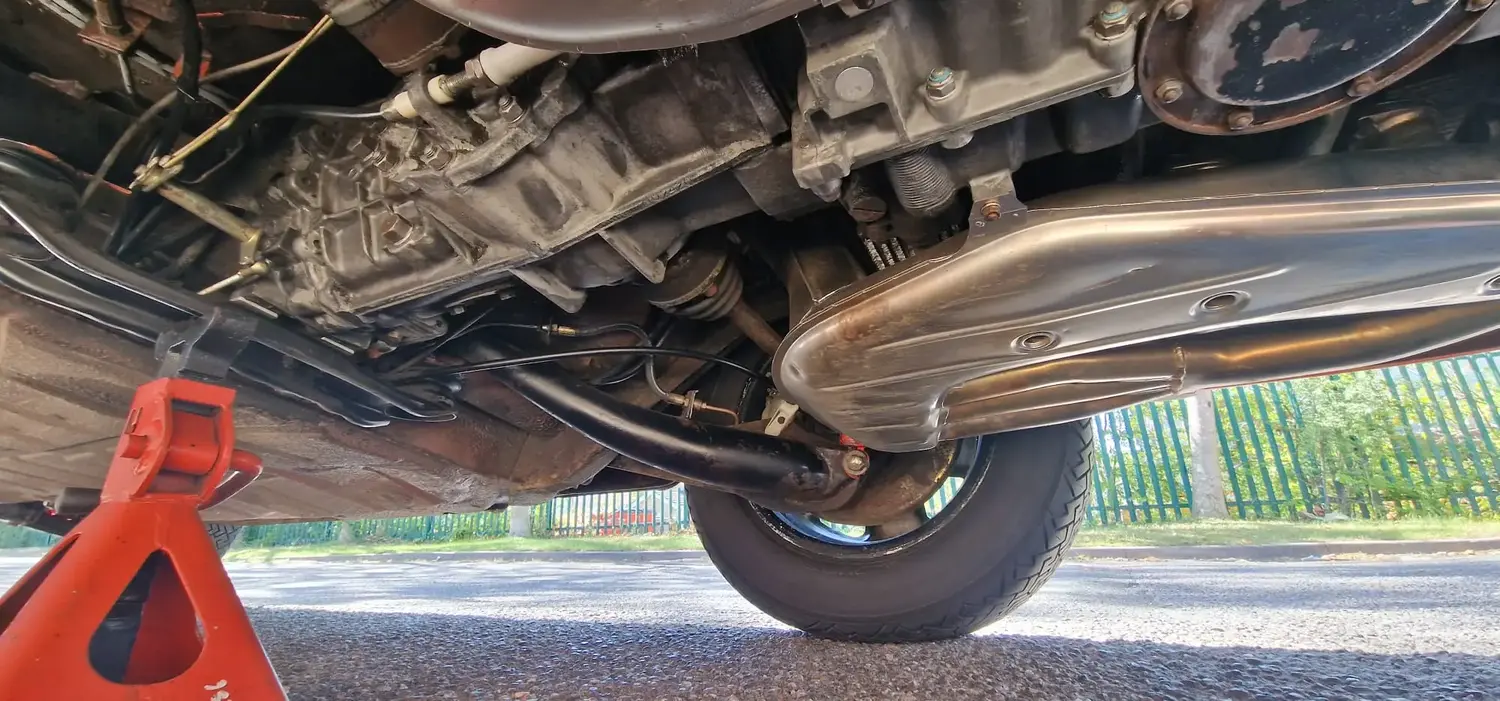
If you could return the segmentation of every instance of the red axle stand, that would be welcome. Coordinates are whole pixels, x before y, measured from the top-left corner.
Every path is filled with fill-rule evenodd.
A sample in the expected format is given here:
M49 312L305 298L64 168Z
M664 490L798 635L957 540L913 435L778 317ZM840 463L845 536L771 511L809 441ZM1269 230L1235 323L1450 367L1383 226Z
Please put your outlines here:
M285 701L286 696L254 632L198 512L231 496L261 472L258 457L235 449L231 405L236 393L230 388L167 377L139 387L103 487L101 503L0 599L0 701L84 700L101 701ZM90 660L90 640L149 557L156 563L135 639L119 682L105 679Z

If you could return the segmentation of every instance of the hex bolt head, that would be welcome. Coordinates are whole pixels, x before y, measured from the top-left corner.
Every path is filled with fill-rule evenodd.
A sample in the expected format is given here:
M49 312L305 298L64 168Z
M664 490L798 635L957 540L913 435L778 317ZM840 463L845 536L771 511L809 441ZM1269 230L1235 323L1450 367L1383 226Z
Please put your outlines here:
M1129 6L1123 2L1115 1L1110 3L1096 15L1094 22L1094 31L1099 37L1107 39L1119 37L1127 32L1130 26L1131 15Z
M1479 12L1487 10L1494 4L1494 0L1467 0L1466 6L1466 10L1470 12Z
M1184 92L1184 84L1179 80L1169 79L1161 82L1156 88L1154 92L1155 97L1161 102L1165 104L1170 104L1175 102L1183 96Z
M868 471L870 464L869 456L864 451L858 450L850 450L843 455L841 467L847 476L851 478L858 478Z
M1373 93L1377 87L1378 81L1374 75L1367 73L1356 78L1350 83L1347 89L1347 94L1351 97L1359 98L1367 96Z
M954 69L945 66L932 69L927 76L925 87L928 97L932 99L943 99L953 94L957 88L957 79Z
M1241 131L1249 128L1254 125L1255 119L1253 112L1242 109L1233 111L1228 115L1227 122L1228 128L1232 131Z
M1163 12L1169 21L1175 21L1180 20L1188 16L1193 11L1193 4L1192 0L1174 0L1163 7Z

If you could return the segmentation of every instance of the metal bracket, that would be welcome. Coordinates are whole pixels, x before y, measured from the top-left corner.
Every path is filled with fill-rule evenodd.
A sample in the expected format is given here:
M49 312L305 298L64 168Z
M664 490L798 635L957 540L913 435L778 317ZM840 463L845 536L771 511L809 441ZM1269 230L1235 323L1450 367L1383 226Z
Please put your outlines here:
M768 435L779 436L790 424L800 409L798 405L785 400L778 397L771 399L768 407L766 423L764 433Z
M209 314L164 332L157 341L156 356L161 363L158 375L162 377L182 377L215 381L223 380L228 374L231 367L252 341L259 326L259 320L252 316L231 313L221 307L214 307Z
M1017 197L1011 171L1007 169L980 176L970 180L969 185L974 203L969 214L969 223L977 234L988 225L1005 220L1018 220L1025 217L1027 209Z
M126 10L125 14L126 26L117 31L104 28L96 17L91 19L79 30L78 37L85 42L112 54L125 54L139 40L150 23L152 18L144 14Z

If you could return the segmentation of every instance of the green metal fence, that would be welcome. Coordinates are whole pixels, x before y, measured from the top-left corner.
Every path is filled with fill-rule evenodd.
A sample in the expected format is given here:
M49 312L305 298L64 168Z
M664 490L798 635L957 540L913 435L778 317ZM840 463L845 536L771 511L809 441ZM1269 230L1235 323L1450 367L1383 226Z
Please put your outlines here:
M1337 511L1356 518L1389 518L1411 515L1483 517L1496 515L1500 491L1500 365L1493 353L1403 367L1219 390L1212 393L1221 473L1230 516L1245 519L1289 518L1307 512ZM1098 447L1088 517L1091 524L1175 521L1193 515L1192 455L1186 402L1179 400L1137 406L1099 416L1094 420ZM525 511L536 536L672 534L692 530L685 497L681 489L559 498ZM244 545L278 546L349 541L433 542L502 536L510 531L511 511L471 514L251 527L241 537ZM0 529L0 548L42 543L45 537ZM950 480L928 506L934 509L951 498L958 484Z
M237 542L241 546L275 547L342 542L446 542L499 537L509 534L511 514L505 511L336 522L321 522L254 526L244 529Z
M668 535L691 530L685 492L680 487L667 490L588 495L555 499L533 510L533 533L556 537L607 535Z
M1226 504L1236 518L1287 518L1303 513L1335 510L1355 518L1389 518L1409 515L1494 516L1500 484L1497 426L1500 422L1500 370L1492 353L1402 367L1214 391L1213 395ZM1191 515L1190 453L1185 402L1171 401L1131 407L1095 419L1099 450L1090 520L1095 523L1170 521Z

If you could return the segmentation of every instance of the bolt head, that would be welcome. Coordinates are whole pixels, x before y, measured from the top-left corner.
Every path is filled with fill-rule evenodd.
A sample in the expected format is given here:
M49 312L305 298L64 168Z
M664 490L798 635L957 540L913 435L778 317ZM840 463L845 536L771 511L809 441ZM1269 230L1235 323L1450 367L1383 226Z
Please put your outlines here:
M835 79L834 84L834 92L839 99L848 102L858 102L867 98L873 91L875 81L873 73L866 68L859 66L852 66L841 71Z
M1347 94L1352 97L1364 97L1370 95L1375 91L1378 81L1373 75L1367 74L1358 77L1350 83L1347 90Z
M1154 92L1157 99L1166 104L1174 103L1182 97L1184 93L1184 86L1182 82L1178 80L1164 80L1156 88Z
M1102 38L1115 38L1124 34L1129 29L1131 16L1128 5L1122 2L1110 2L1095 18L1094 25L1095 33Z
M876 196L868 194L862 194L858 196L849 198L846 203L848 211L854 220L861 223L872 223L885 217L889 208L885 201Z
M1237 110L1230 113L1227 119L1227 124L1230 130L1235 131L1245 130L1254 125L1255 119L1253 112L1246 110Z
M974 137L974 132L963 132L946 138L940 143L944 149L953 150L961 149L970 144Z
M926 92L929 97L935 99L946 98L957 90L957 81L955 72L950 67L938 67L929 72L926 81Z
M865 452L858 450L852 450L844 454L842 461L842 467L847 476L854 478L861 476L868 470L870 464L869 457Z
M1175 21L1180 20L1188 16L1193 11L1193 4L1191 0L1175 0L1166 5L1162 10L1169 21Z

